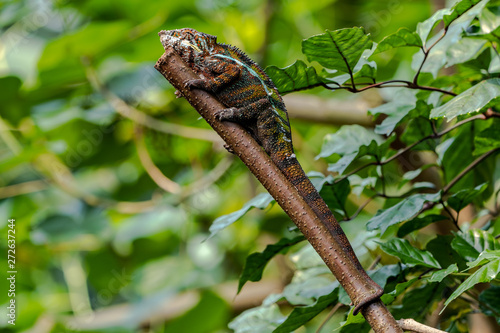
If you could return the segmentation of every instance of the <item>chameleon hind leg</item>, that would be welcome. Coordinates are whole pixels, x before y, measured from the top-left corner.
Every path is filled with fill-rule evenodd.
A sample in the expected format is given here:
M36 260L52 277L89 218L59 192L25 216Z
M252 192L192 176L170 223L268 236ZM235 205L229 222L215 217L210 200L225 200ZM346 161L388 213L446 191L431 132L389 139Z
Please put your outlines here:
M240 108L232 107L220 110L215 113L216 118L221 121L229 121L238 123L244 125L248 123L256 120L262 112L261 110L265 109L270 106L270 102L266 99L261 99L257 101L246 106Z

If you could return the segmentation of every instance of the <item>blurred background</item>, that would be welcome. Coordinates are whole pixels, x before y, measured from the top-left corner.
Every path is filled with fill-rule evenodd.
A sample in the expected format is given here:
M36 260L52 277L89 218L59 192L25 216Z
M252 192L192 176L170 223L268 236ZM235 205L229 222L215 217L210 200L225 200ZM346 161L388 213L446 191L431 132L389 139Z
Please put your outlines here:
M175 98L173 87L152 67L163 52L157 31L187 27L218 36L219 41L238 46L264 67L272 64L282 68L303 57L300 40L329 30L362 25L376 42L401 27L411 28L445 5L444 1L412 0L289 1L265 0L75 1L0 1L0 233L2 277L7 270L7 220L15 218L17 325L9 325L3 309L0 318L1 331L44 332L226 332L228 322L243 310L258 305L266 295L280 290L290 276L289 264L281 257L271 262L260 283L250 284L235 298L237 281L246 257L285 236L293 224L277 205L248 212L242 219L209 238L211 223L219 217L241 209L251 198L264 191L242 163L226 152L220 140L185 100ZM316 159L324 136L347 122L373 126L365 111L383 100L376 90L357 95L317 90L287 96L296 149L304 170L326 171L326 163ZM379 79L404 76L400 68L411 61L412 49L383 53L378 61ZM5 309L8 303L6 279L2 278L1 308ZM367 207L368 218L379 207ZM356 232L347 230L352 240Z

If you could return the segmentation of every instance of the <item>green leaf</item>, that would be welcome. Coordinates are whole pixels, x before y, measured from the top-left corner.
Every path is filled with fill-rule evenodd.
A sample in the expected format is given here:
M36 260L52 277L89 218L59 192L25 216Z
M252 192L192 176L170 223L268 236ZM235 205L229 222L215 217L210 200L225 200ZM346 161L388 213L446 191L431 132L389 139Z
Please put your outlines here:
M358 152L361 146L367 146L374 140L377 144L381 144L384 142L383 138L372 131L359 125L346 125L348 126L343 126L335 133L326 135L320 152L316 158L323 158L331 156L333 154L346 155Z
M342 181L326 186L321 190L320 194L326 202L331 210L338 210L343 212L345 209L345 204L348 196L351 190L350 185L348 179L343 179Z
M500 258L500 250L483 250L485 251L481 252L477 259L471 262L468 262L467 265L469 269L472 268L483 265L488 262Z
M337 302L338 287L329 294L319 297L317 301L313 304L308 306L302 307L295 307L286 320L273 331L273 333L286 333L291 332L300 327L309 321L314 318L320 313L327 308Z
M345 73L352 73L354 67L358 62L364 50L371 48L372 42L369 36L365 32L363 28L355 27L331 31L327 30L324 34L316 35L302 41L302 51L310 62L316 61L326 68L333 69Z
M406 239L395 238L386 243L382 244L381 245L382 250L389 254L400 258L402 262L408 265L412 266L419 265L432 268L441 268L440 264L435 259L430 252L414 248Z
M500 25L500 15L498 15L498 6L494 5L491 7L487 6L481 13L480 17L479 18L481 30L481 32L487 34L492 32L497 29ZM491 11L495 9L495 12Z
M0 99L2 102L2 118L10 122L12 126L17 126L19 122L22 118L30 116L30 112L29 107L25 107L23 104L25 102L20 92L22 81L18 77L12 76L6 76L0 78Z
M460 254L464 259L468 261L472 261L476 260L480 253L486 250L496 250L500 249L499 243L489 232L479 229L472 229L467 232L457 234L452 242L452 248Z
M392 34L387 36L378 44L376 49L374 53L375 54L389 50L394 48L410 46L418 47L422 47L422 42L419 35L415 32L413 32L407 28L403 27L396 32Z
M431 72L435 78L439 71L443 66L451 64L456 57L466 57L456 52L464 52L470 55L470 50L463 48L452 53L448 50L452 48L463 38L463 31L468 28L475 17L479 15L486 2L482 3L462 13L454 19L454 24L448 27L446 32L442 31L431 38L427 41L428 35L440 20L443 17L450 14L453 14L453 10L445 9L439 11L423 24L417 25L417 31L426 46L434 45L432 49L425 59L424 64L421 69L422 72ZM413 56L412 67L415 70L419 69L424 59L424 55L422 49ZM444 33L444 37L441 39Z
M429 277L429 281L432 282L441 282L444 278L453 273L458 272L458 268L456 264L453 264L451 265L445 269L440 270L435 272Z
M348 321L351 319L348 318L348 320L345 324L339 328L338 333L368 333L371 331L371 327L368 322L365 321L364 318L360 319L356 319L352 322ZM353 318L359 318L359 313L358 315Z
M380 287L385 288L388 279L394 277L396 277L401 273L402 269L400 264L395 264L391 265L386 265L377 269L378 270L370 271L368 273L372 280L376 282Z
M362 78L367 78L374 82L376 78L377 68L377 63L374 61L370 61L368 60L371 56L375 50L375 45L370 49L365 49L362 54L358 62L353 70L354 74L353 76L355 80Z
M411 220L402 225L397 232L397 236L401 238L416 230L419 230L431 224L440 221L447 220L450 218L440 215L431 214L420 218L418 217Z
M405 293L402 303L402 307L394 309L392 312L395 317L402 318L411 318L418 320L427 313L428 313L429 309L433 307L433 300L441 298L441 292L446 286L445 284L433 283L428 283Z
M375 108L369 109L369 113L377 117L380 114L384 114L388 116L383 120L381 124L377 124L374 132L383 135L389 135L403 120L409 116L410 111L415 109L417 101L416 92L406 89L397 90L397 98L388 103L383 104Z
M419 116L411 119L405 127L404 131L399 139L405 144L409 145L433 134L432 122L429 120L428 115L425 117ZM434 151L436 147L436 142L431 139L427 139L416 146L412 148L412 151L417 150L423 150ZM409 115L410 117L414 117L415 115L412 110ZM417 101L417 105L420 104L421 101Z
M415 194L406 198L389 208L380 210L367 222L367 229L370 230L380 229L383 234L387 228L393 225L410 219L420 212L425 202L436 202L440 197L440 192L433 194Z
M239 293L244 285L248 281L258 281L261 279L263 271L268 262L276 255L294 245L306 239L303 235L301 235L292 239L284 238L275 244L267 245L263 252L253 253L247 257L242 273L239 279L238 292Z
M450 120L460 115L468 114L481 111L488 103L500 96L500 79L498 78L485 80L465 91L445 104L432 110L430 116L432 118L437 118L444 117Z
M480 132L474 137L474 146L475 148L473 152L475 156L483 154L491 150L500 148L500 136L497 134L500 133L500 121L493 121L491 126Z
M333 164L329 164L328 171L333 172L337 172L341 174L350 166L352 162L359 158L367 156L373 157L378 160L382 160L385 155L389 149L392 142L396 139L396 135L392 135L379 145L375 140L372 140L369 145L363 145L359 147L359 151L353 153L348 155L344 155L340 160Z
M462 15L481 1L482 0L462 0L455 4L455 5L452 9L451 13L448 15L443 16L443 20L445 28L446 28L454 21L459 17Z
M246 203L241 209L230 214L218 217L212 224L209 229L210 233L209 237L213 237L217 233L231 224L235 222L249 211L250 209L255 208L263 209L267 207L273 200L270 194L266 193L261 193Z
M431 240L426 244L425 249L430 252L431 252L435 259L440 263L441 267L448 267L453 264L457 264L458 268L462 270L466 269L467 267L465 260L454 250L451 244L454 239L453 235L436 235L436 237Z
M474 146L474 138L482 129L486 122L474 122L474 123L465 124L461 126L453 137L451 143L441 159L441 163L444 169L444 175L445 183L448 183L463 171L465 167L471 163L477 158L473 156ZM483 183L494 184L494 176L496 168L496 162L494 158L488 158L476 166L466 174L450 189L456 191L466 188L473 188ZM491 196L493 187L489 186L479 197L480 200L486 200Z
M269 66L264 70L271 78L281 94L286 94L290 92L313 88L322 84L322 80L318 75L314 67L308 67L302 60L297 60L296 62L284 68L279 68L275 66Z
M389 304L393 302L396 298L409 288L412 285L417 281L420 279L418 278L413 278L411 280L397 284L394 290L390 292L383 295L382 295L381 299L385 304Z
M484 314L490 316L495 316L498 324L500 324L500 302L498 301L500 298L500 286L491 285L489 289L485 289L479 296L479 301L480 307Z
M453 209L458 212L469 204L483 192L488 186L487 182L479 185L473 189L467 189L461 190L451 196L447 201L449 206Z
M445 307L458 297L464 292L473 287L479 283L486 283L496 278L496 277L500 272L500 259L497 254L497 258L487 263L487 264L480 268L465 280L449 297L444 304L444 308L440 313L442 313Z
M444 15L451 13L451 9L447 8L446 8L439 10L433 14L430 18L422 22L419 22L417 25L416 31L424 45L426 44L428 37L432 31L442 19Z

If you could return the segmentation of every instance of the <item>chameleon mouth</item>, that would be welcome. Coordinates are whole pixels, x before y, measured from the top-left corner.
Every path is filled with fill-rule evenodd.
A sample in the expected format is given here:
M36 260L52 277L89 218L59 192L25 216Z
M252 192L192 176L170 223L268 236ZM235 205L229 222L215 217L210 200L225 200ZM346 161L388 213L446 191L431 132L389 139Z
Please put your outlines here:
M187 40L176 37L169 35L167 31L160 31L159 36L160 34L160 39L161 43L165 46L170 45L174 46L174 43L180 43L180 45L189 47L193 49L198 52L201 52L201 49Z

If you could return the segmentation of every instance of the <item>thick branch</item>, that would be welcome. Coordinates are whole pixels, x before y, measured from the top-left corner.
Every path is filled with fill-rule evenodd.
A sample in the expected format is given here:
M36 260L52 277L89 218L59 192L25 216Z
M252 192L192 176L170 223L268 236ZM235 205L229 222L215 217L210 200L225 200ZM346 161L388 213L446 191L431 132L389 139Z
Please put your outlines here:
M245 129L234 123L217 121L214 116L215 112L225 107L208 93L200 90L191 91L184 86L186 81L198 78L182 61L172 50L167 50L163 56L159 59L155 67L168 80L172 83L224 140L257 178L294 222L312 245L346 291L356 306L368 294L372 292L371 285L359 271L332 234L327 229L289 181L285 177L264 151ZM363 307L361 312L376 332L402 332L392 316L380 300L376 301Z

